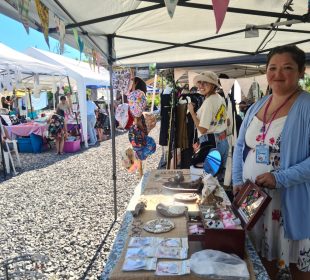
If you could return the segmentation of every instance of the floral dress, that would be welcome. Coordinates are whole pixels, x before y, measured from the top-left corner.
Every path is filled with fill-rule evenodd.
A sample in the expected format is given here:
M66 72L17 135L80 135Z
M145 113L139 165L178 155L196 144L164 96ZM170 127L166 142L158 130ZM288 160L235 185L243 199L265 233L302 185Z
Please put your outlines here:
M64 121L64 117L61 116L57 114L53 114L50 120L49 128L48 126L49 137L56 139L60 139L64 136L65 130L65 126L64 128L65 123Z
M143 115L141 116L142 124L142 129L140 128L136 125L135 124L131 126L128 133L128 137L131 144L136 154L136 157L140 160L145 160L149 155L153 154L156 150L156 144L153 138L148 136L147 127Z
M264 189L272 198L270 203L258 221L249 234L258 252L269 261L274 260L278 260L278 265L280 269L289 270L289 263L295 263L300 270L306 272L310 272L310 239L298 240L291 240L286 238L283 225L283 219L281 211L281 189ZM262 132L263 122L256 117L254 117L247 130L245 137L246 145L250 148L245 160L243 170L243 180L250 179L254 182L257 175L279 169L280 165L280 149L281 133L287 116L274 120L268 130L264 143L269 145L269 151L270 161L268 165L264 164L256 163L256 154L255 147L262 142Z

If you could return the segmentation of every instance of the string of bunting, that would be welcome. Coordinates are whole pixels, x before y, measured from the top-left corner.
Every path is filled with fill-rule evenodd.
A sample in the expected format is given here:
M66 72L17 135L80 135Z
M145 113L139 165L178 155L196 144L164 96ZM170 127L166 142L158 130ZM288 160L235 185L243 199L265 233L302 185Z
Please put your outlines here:
M216 33L218 33L224 21L224 20L227 10L229 4L229 0L212 0L213 9L215 17L216 25ZM165 0L165 4L169 15L172 20L177 4L178 4L178 0ZM308 0L309 2L310 4L310 0Z

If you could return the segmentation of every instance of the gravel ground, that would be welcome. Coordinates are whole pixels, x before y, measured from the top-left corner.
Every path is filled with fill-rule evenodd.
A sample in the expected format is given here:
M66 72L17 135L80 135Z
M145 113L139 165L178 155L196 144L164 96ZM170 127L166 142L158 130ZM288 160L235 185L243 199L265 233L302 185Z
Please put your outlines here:
M53 150L39 154L20 154L23 167L20 174L16 176L1 182L0 187L0 263L7 259L28 254L38 254L48 258L43 267L40 260L37 265L26 261L10 266L10 273L17 272L15 279L39 279L39 275L19 276L18 272L31 271L44 275L43 279L98 279L103 269L119 227L117 222L113 228L103 247L100 246L114 218L111 143L111 139L100 143L100 145L74 154L56 155ZM120 150L129 145L127 133L117 133L116 141L117 157L117 198L118 220L120 221L139 179L136 174L129 174L120 165ZM161 148L157 145L157 151L144 164L144 171L157 169L161 156ZM159 137L159 125L149 134L157 141ZM2 265L0 271L0 279L4 278Z

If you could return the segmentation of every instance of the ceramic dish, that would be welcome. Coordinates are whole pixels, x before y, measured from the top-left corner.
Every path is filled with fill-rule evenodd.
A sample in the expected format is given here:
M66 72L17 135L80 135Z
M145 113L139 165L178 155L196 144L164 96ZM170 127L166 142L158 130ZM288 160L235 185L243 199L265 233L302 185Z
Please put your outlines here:
M143 227L143 229L149 232L154 233L162 233L167 232L173 229L175 225L174 224L171 220L165 219L154 219L156 220L151 220L145 223L145 224Z
M162 203L160 203L156 206L156 210L162 215L168 217L176 217L184 215L188 209L188 207L184 205L180 205L174 204L167 205Z
M188 202L192 202L196 201L199 197L200 196L195 193L178 193L174 195L174 199L180 201Z

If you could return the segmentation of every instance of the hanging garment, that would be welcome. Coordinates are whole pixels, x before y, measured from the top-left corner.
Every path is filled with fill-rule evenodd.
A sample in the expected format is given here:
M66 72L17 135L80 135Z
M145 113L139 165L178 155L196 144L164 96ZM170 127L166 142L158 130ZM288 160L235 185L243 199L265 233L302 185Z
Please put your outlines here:
M129 117L128 112L128 108L129 108L128 104L124 103L123 104L119 104L116 109L115 114L115 119L119 122L119 126L122 128L125 128L128 122Z
M168 144L168 133L170 116L171 102L171 95L169 94L162 94L161 97L161 101L160 106L161 110L160 112L161 120L160 131L159 140L159 144L162 146L167 146Z

